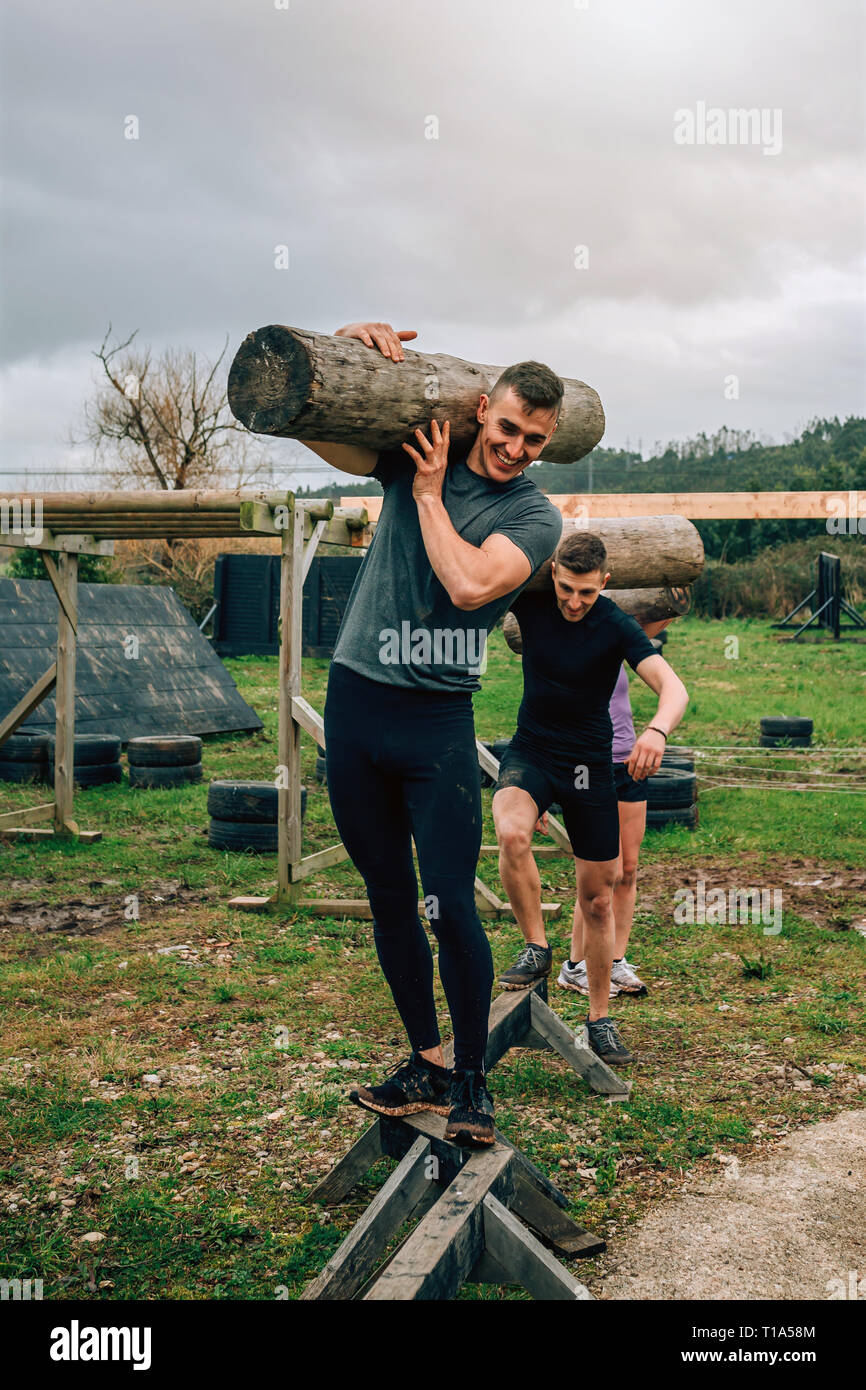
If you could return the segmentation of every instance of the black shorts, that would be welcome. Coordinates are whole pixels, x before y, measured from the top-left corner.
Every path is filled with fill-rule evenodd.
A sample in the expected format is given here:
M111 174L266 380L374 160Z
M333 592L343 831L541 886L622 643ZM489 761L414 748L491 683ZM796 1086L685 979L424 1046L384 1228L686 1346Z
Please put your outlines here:
M511 785L525 790L534 800L540 817L555 801L562 807L562 819L575 856L590 861L614 860L618 857L620 836L617 792L612 763L608 761L575 760L567 762L540 756L540 752L515 735L502 757L495 792ZM576 772L578 768L586 768L585 774Z
M614 763L614 777L618 802L646 802L648 798L647 785L647 779L637 780L630 776L627 769L627 764L623 763Z

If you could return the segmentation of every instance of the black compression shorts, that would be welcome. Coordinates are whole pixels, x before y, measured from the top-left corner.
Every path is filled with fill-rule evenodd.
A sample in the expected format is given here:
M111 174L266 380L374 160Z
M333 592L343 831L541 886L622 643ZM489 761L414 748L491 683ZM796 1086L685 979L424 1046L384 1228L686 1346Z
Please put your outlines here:
M517 733L501 759L496 791L513 785L524 790L534 799L540 817L554 802L562 807L562 817L575 857L591 861L615 860L619 852L619 822L617 792L612 763L593 760L568 762L558 759L544 758L536 748L522 739Z

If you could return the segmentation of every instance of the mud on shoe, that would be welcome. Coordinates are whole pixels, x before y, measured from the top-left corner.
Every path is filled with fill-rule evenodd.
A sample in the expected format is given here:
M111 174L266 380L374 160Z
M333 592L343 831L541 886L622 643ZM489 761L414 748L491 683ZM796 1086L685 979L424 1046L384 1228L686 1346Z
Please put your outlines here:
M595 1022L585 1021L581 1039L602 1061L611 1066L624 1065L635 1060L634 1056L625 1045L614 1023L608 1016Z
M450 1108L444 1137L458 1144L476 1146L490 1145L495 1142L493 1101L486 1087L484 1073L480 1071L463 1070L454 1072L450 1092Z
M647 987L624 956L620 961L615 961L612 966L611 977L612 985L617 986L617 992L626 995L640 996L648 994Z
M552 961L552 947L543 947L537 944L527 943L520 952L513 966L498 977L498 982L507 990L517 990L527 988L550 973Z
M398 1064L380 1085L352 1089L348 1098L358 1105L384 1115L403 1116L429 1110L444 1116L449 1114L452 1071L428 1062L414 1051L409 1059Z
M588 975L585 960L573 965L567 959L562 965L556 982L559 987L573 990L585 996L589 996L589 988ZM615 998L620 992L620 988L614 981L612 975L609 991L609 998Z

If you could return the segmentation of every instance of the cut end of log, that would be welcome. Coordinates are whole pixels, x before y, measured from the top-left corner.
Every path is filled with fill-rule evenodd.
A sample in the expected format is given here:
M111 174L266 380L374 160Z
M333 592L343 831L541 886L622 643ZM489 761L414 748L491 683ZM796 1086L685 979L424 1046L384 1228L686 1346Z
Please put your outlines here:
M279 325L269 325L250 333L239 348L229 372L227 391L230 408L237 419L252 432L270 435L286 434L308 399L313 381L313 370L309 349L302 336L291 328Z

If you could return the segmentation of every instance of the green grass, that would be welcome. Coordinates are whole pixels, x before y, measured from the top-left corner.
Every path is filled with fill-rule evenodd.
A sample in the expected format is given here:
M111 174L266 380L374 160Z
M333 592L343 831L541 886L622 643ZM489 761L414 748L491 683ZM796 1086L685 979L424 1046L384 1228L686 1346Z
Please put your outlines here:
M0 899L62 908L73 899L112 907L108 920L90 920L81 906L73 932L20 922L0 926L0 1005L5 1016L0 1068L0 1277L42 1277L47 1298L294 1298L325 1262L391 1168L384 1160L331 1216L304 1201L304 1194L359 1135L367 1119L343 1098L357 1079L380 1076L405 1052L402 1030L379 972L369 922L239 913L226 906L231 895L268 891L275 881L275 857L213 852L206 844L206 782L217 777L272 779L277 759L276 661L249 657L226 663L265 725L256 735L205 739L205 785L153 792L119 785L76 793L75 816L81 827L102 829L101 842L4 843ZM864 1069L863 937L848 928L862 910L864 797L833 793L714 789L701 784L699 828L654 831L644 844L634 938L636 960L652 991L641 1001L614 1001L613 1012L638 1054L630 1103L610 1106L549 1053L511 1051L491 1075L499 1127L568 1194L575 1217L600 1234L627 1224L673 1193L698 1166L717 1172L716 1153L746 1155L762 1140L863 1102L853 1080ZM676 623L665 651L693 697L676 742L754 744L762 714L807 714L815 720L815 743L847 748L866 744L865 647L780 645L766 623ZM689 925L673 921L673 885L714 871L738 884L785 885L782 933L765 938L759 924ZM477 733L487 739L512 733L520 689L520 664L494 633L483 691L475 697ZM304 735L301 752L308 800L303 852L324 848L337 840L326 792L313 780L314 746ZM550 932L556 955L566 952L574 883L569 859L539 860L545 898L564 905ZM362 884L347 863L312 878L310 891L321 896L356 896ZM488 924L496 969L510 963L520 938L513 922ZM305 696L322 710L328 663L304 661ZM41 791L0 784L0 811L34 804ZM554 990L553 1006L572 1027L583 1018L585 1001ZM637 721L651 717L654 697L631 681ZM469 1288L462 1298L521 1298L519 1291ZM478 872L497 890L496 857L484 857ZM183 943L196 954L158 955L158 947ZM91 1248L80 1237L96 1229L107 1238ZM740 639L736 661L723 654L731 636ZM447 1033L447 1013L437 978L437 1008ZM494 839L487 791L484 840ZM591 1262L575 1266L579 1278L593 1278ZM823 876L824 888L793 887Z

